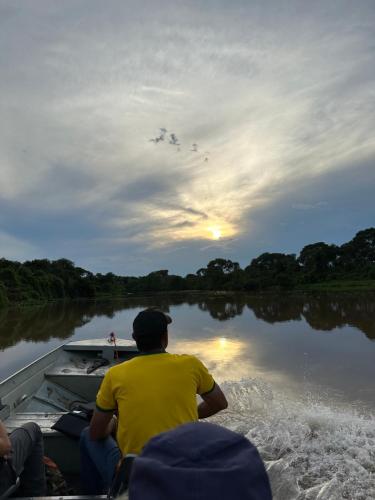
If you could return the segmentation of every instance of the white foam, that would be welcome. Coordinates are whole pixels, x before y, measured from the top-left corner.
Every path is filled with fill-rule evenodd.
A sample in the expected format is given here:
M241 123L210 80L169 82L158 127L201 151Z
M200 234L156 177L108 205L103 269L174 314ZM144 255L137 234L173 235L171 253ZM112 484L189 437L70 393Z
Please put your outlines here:
M268 383L255 379L248 379L238 382L226 382L222 385L229 402L229 409L211 420L246 435L257 447L266 464L270 479L275 500L331 500L342 499L371 500L375 499L375 417L370 413L362 414L351 408L347 409L312 397L311 394L304 398L296 399L275 389Z

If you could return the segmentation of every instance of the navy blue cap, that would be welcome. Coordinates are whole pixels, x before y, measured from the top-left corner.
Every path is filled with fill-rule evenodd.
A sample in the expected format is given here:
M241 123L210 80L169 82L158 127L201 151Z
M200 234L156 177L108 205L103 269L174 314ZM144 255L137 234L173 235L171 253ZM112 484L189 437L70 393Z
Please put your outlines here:
M197 422L183 425L154 437L147 443L142 452L134 461L130 479L129 500L229 500L272 500L272 495L269 480L262 460L255 446L245 437L222 427L209 423Z
M136 339L143 336L151 336L155 334L161 334L167 332L167 327L172 321L171 317L167 314L160 310L155 308L149 308L140 312L136 317L133 322L133 338Z

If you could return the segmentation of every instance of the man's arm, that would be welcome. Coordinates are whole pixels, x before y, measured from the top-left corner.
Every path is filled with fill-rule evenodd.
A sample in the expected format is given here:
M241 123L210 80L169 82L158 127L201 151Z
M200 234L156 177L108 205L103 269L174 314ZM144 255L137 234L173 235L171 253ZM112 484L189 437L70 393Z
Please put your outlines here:
M226 398L224 394L217 383L215 383L214 389L208 393L201 395L203 401L199 404L198 409L198 415L199 419L201 419L209 417L228 407L228 403Z
M113 411L104 412L96 409L91 420L90 425L90 436L91 440L95 441L103 439L107 437L113 433L116 429L117 424L117 420L115 416Z
M5 457L10 454L12 446L6 429L2 422L0 420L0 457Z

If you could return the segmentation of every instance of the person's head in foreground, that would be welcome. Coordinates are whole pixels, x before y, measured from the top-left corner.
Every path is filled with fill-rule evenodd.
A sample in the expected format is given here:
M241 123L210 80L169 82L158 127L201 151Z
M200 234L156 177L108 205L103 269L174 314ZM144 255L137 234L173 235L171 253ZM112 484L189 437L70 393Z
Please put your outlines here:
M256 448L248 439L241 435L214 424L197 422L186 424L152 438L144 448L141 454L135 458L131 474L129 493L129 500L188 500L193 499L216 500L272 500L272 495L269 480L262 460Z
M159 349L166 349L168 342L168 326L172 321L171 317L160 310L154 308L150 308L140 312L133 321L133 339L136 341L137 347L141 352L147 352Z

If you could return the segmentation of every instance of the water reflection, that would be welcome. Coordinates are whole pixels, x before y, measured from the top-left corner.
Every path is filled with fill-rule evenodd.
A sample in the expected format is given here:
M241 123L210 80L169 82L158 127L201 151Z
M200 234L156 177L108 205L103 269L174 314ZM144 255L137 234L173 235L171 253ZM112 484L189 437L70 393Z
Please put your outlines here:
M170 307L186 304L190 306L197 305L200 310L208 313L212 318L221 322L227 321L243 314L246 307L259 319L270 324L281 322L305 320L313 330L329 331L346 326L352 326L363 332L370 339L375 339L375 293L339 294L314 294L276 295L207 295L183 294L136 298L123 300L100 302L65 302L40 307L0 310L0 349L5 349L14 345L23 340L35 342L45 342L53 338L66 339L73 335L76 329L88 323L95 317L105 316L112 319L119 311L156 306L168 311Z
M245 300L240 296L236 296L231 298L216 296L212 297L209 297L204 300L196 302L198 306L202 311L206 311L215 319L221 321L225 321L243 313L243 310L246 304Z
M208 311L211 317L220 321L225 321L243 313L245 306L249 308L257 318L271 324L281 322L305 320L314 330L328 331L346 326L353 326L360 330L370 339L375 339L375 294L371 293L340 294L320 293L319 294L261 295L237 295L229 297L225 296L213 297L198 302L198 307L204 311Z
M180 340L171 338L170 347L170 352L181 354L188 353L197 356L207 366L209 370L215 374L215 378L219 382L226 380L241 380L239 379L250 377L255 375L255 369L252 365L251 358L251 344L243 340L228 338L222 336L214 338L195 340Z
M2 379L69 339L102 338L114 330L120 338L130 338L133 319L139 310L153 305L172 313L172 320L169 352L194 354L204 362L219 382L254 377L302 393L309 392L312 384L324 391L328 388L343 394L351 401L362 400L375 404L372 382L375 375L374 366L375 344L367 339L375 339L375 326L373 321L375 310L375 294L298 294L281 296L236 294L229 295L178 294L134 298L113 301L56 303L48 306L0 311L0 351L0 375ZM314 332L331 331L329 335L314 335ZM360 335L359 330L367 335Z
M290 295L278 297L247 297L246 305L253 311L256 317L270 323L290 321L297 321L303 319L315 330L328 331L346 326L352 326L363 332L370 339L375 339L375 324L374 320L375 308L375 294L371 293L341 294L334 294L323 293L311 295Z
M117 311L123 309L123 305L109 302L100 303L80 302L62 302L38 307L28 307L20 309L15 308L7 310L0 310L0 349L5 349L14 345L23 340L35 342L45 342L53 338L66 339L72 336L77 328L81 327L92 320L96 316L102 316L113 317Z

